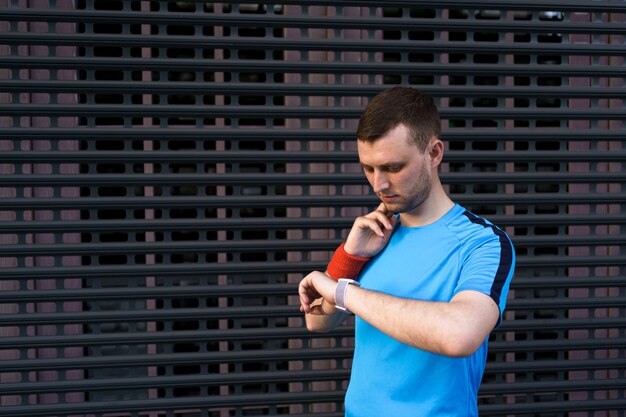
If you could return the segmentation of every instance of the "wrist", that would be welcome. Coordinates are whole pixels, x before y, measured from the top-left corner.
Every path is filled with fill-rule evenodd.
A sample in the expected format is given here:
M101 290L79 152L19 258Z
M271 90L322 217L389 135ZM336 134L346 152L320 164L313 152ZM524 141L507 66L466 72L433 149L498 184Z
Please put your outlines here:
M344 244L344 251L349 255L357 258L366 259L371 259L371 255L366 254L362 253L358 250L358 244L356 249L352 244L351 246L348 240Z
M348 278L352 279L357 277L363 267L370 259L370 258L352 255L345 250L345 243L342 243L335 252L327 268L328 275L335 280L342 278Z
M335 288L334 296L335 302L335 307L339 310L345 311L347 313L351 314L351 311L349 311L346 304L347 300L348 287L353 286L360 287L360 285L357 281L350 279L340 278Z

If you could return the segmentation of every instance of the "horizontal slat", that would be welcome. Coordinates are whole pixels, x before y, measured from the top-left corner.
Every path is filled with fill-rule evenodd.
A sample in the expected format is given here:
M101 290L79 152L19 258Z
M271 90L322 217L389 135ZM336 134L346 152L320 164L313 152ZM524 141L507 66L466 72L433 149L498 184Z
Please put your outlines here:
M120 94L219 94L230 96L238 95L293 96L315 96L370 97L393 85L350 85L334 84L322 85L318 84L252 83L229 82L225 83L202 82L130 81L95 81L75 80L71 81L51 80L47 81L33 80L3 80L0 86L0 91L15 93L33 92L91 94L97 93ZM577 86L506 86L420 85L419 90L434 97L460 97L476 99L483 98L621 98L626 97L626 89L596 86L583 87Z
M247 340L274 340L299 339L306 340L320 337L318 333L309 332L303 327L279 327L275 328L258 328L215 330L181 331L165 331L145 332L135 331L124 333L78 334L55 336L33 336L3 337L0 341L0 349L15 349L51 347L59 348L77 346L83 347L121 345L181 343L201 343L225 341L233 342ZM513 352L517 353L530 352L550 352L595 349L607 350L609 343L611 349L622 349L626 347L626 338L598 338L594 339L564 339L505 342L494 341L490 342L490 352L495 353ZM327 337L352 337L354 333L354 328L350 326L345 326L324 335Z
M554 401L540 401L533 403L525 403L490 405L485 405L480 408L480 416L486 416L491 415L495 416L510 415L516 415L516 413L527 413L536 415L549 412L560 413L566 410L576 410L576 412L591 411L593 412L621 410L626 408L626 400L622 399L605 399L603 400L590 400L578 401L574 400Z
M323 348L319 347L311 348L304 347L295 349L232 350L228 351L173 353L160 353L156 355L105 355L47 359L38 358L14 360L7 360L0 362L4 372L19 372L51 370L66 370L82 368L96 369L145 367L154 366L178 366L209 365L235 363L282 362L293 361L298 362L310 360L331 359L341 360L353 357L353 349L346 347Z
M293 370L287 371L253 372L174 376L144 377L128 377L121 380L117 379L101 380L81 380L50 382L7 383L0 385L0 395L38 394L49 393L78 392L91 392L105 390L131 390L157 388L198 387L235 384L291 383L348 380L351 371L345 369L323 369L312 371L299 371ZM595 391L626 388L626 381L622 379L616 380L566 380L554 382L545 381L484 384L480 391L480 395L485 395L556 392L571 392L583 390Z
M95 392L105 390L133 390L157 388L197 387L214 386L221 386L233 384L268 384L347 380L350 374L348 369L324 369L322 370L308 370L302 371L292 370L286 371L274 370L270 372L251 372L172 376L146 377L128 377L121 379L106 379L62 381L56 382L49 381L39 383L35 382L0 384L0 395L38 394L49 393L82 392Z
M233 363L304 361L320 359L340 360L352 357L353 349L348 347L317 348L279 349L275 350L269 349L246 351L231 351L198 353L188 352L181 354L135 355L89 356L65 358L8 360L2 361L2 369L6 372L21 372L55 370L59 371L84 368L96 369L105 368L127 368L157 366L187 366ZM536 372L581 371L595 371L609 369L623 369L626 365L626 361L615 359L565 360L557 360L501 362L489 361L486 366L486 373L513 373Z
M343 402L344 391L314 391L312 392L297 392L286 394L276 394L266 393L262 395L254 394L240 395L234 394L206 397L202 396L159 399L112 401L19 406L5 406L2 410L12 417L31 417L55 415L73 415L103 413L116 413L141 412L189 409L200 409L239 406L244 403L248 407L267 407L272 405L303 404L316 403ZM626 407L626 400L609 400L563 401L498 405L484 405L480 407L480 415L497 415L521 413L552 412L574 409L578 411L589 411L618 410ZM316 414L331 417L336 417L337 413Z
M96 151L92 152L76 151L34 152L28 151L4 151L0 153L0 162L7 163L89 163L93 164L120 163L176 163L183 162L192 164L211 163L229 164L258 162L285 163L358 163L358 156L357 152L335 151L325 151L319 152L299 151L203 151ZM445 162L524 162L528 163L591 162L611 161L618 162L626 161L626 153L612 150L558 151L532 151L508 150L479 151L470 149L459 151L453 150L444 152ZM514 175L541 177L537 172L501 172L497 175L509 175L512 182L516 182ZM589 172L589 179L595 176L608 175L612 178L618 178L623 174L619 171ZM482 176L493 175L497 173L454 173L445 172L441 174L458 176L460 181L466 175L477 175ZM204 174L205 181L210 182L212 176L219 176L225 180L229 177L236 178L243 174ZM291 181L289 177L299 175L298 173L282 173L275 176L285 181ZM10 182L11 178L20 174L0 175L1 181ZM343 173L335 176L338 180L355 174ZM166 174L142 174L137 176L146 175L146 181L153 177ZM92 174L94 178L111 178L103 174ZM568 174L574 178L584 174L573 172ZM550 177L562 175L557 172L550 172ZM25 179L34 175L25 175L20 177ZM181 176L185 174L172 174L172 176ZM63 177L55 174L52 178ZM76 177L73 181L82 181ZM358 173L363 181L363 175Z
M153 276L164 276L175 277L192 276L205 277L211 274L248 274L307 273L314 270L323 270L328 262L297 261L299 262L259 262L188 264L156 265L143 265L62 267L2 268L2 278L6 280L49 279L80 277L84 279L97 278L105 280L111 278ZM595 256L578 256L574 257L558 256L523 256L519 255L516 264L517 269L536 267L571 267L622 266L626 265L626 256L620 255L599 257Z
M350 228L354 219L342 218L278 218L231 218L173 219L139 220L99 220L95 221L83 220L57 222L53 221L48 222L44 221L0 221L0 233L39 232L106 232L117 231L122 232L137 231L142 232L146 230L155 231L213 231L234 229L235 230L263 230L288 229L299 230L337 228ZM608 216L608 218L595 218L604 224L626 222L626 218L622 217ZM584 219L580 219L580 224L588 224ZM550 219L545 220L550 223Z
M84 279L93 278L99 278L105 281L109 278L144 276L164 276L175 277L190 276L205 277L211 274L224 274L229 273L248 274L271 273L301 273L316 270L320 270L326 266L323 262L314 262L300 261L298 262L279 262L275 263L267 262L245 262L240 264L234 263L154 265L138 265L89 267L85 266L77 267L45 267L23 268L2 268L2 278L6 280L17 279L69 278L80 277Z
M241 319L258 318L262 308L264 318L302 316L298 306L264 305L266 306L242 307L227 307L205 308L201 307L173 309L133 309L129 310L119 309L115 311L85 311L64 313L60 312L53 313L5 314L0 315L0 325L8 326L17 325L43 325L50 324L61 325L66 324L123 323L167 321L198 321L224 319L232 320ZM297 295L297 287L294 283L292 295Z
M530 290L554 289L571 288L578 288L589 289L594 288L598 289L603 288L618 288L626 286L626 280L616 275L612 276L600 275L596 275L591 272L589 276L577 277L564 276L556 277L529 277L517 275L512 282L511 289Z
M3 57L1 68L12 69L43 69L54 70L58 69L83 70L131 70L142 71L173 70L178 71L227 72L329 74L375 74L446 75L479 76L483 75L500 77L517 75L530 76L549 76L562 77L569 76L586 77L623 77L624 67L617 65L589 66L579 65L550 65L530 64L526 65L504 64L469 64L465 63L455 64L423 63L374 63L345 61L341 62L273 61L237 59L220 60L212 59L123 58L83 57L62 58L58 57L19 57Z
M626 362L617 357L613 359L569 359L547 360L520 360L505 362L488 361L486 365L486 373L498 374L505 373L510 374L531 372L537 372L541 373L545 372L594 371L598 371L610 369L624 369L626 366Z
M271 296L285 296L294 295L296 284L276 284L265 283L257 285L250 284L224 285L203 285L143 287L107 288L90 289L92 288L18 291L0 291L0 303L11 304L34 302L59 302L82 301L166 299L179 298L177 299L205 297L209 298L224 297ZM626 280L619 276L577 277L552 277L530 278L516 276L511 285L513 289L530 289L539 290L549 288L603 288L608 287L617 288L626 287ZM528 308L521 300L517 308Z
M618 43L610 44L530 43L508 42L477 42L473 41L461 42L450 41L446 42L369 40L363 41L325 39L321 40L309 39L230 37L213 37L156 35L146 36L109 34L105 36L98 34L73 33L69 34L48 34L44 37L36 33L0 33L0 44L92 47L105 46L172 48L186 47L227 49L231 50L246 49L278 50L285 51L384 52L412 52L441 54L446 53L491 54L524 54L537 55L541 54L600 56L614 55L621 56L626 52L626 47ZM455 24L450 19L433 23L426 21L425 26L437 27L440 31L449 23ZM524 31L512 26L511 31ZM617 25L612 25L617 30L610 33L620 32ZM385 20L379 20L384 27ZM561 25L555 24L553 30ZM427 30L420 26L420 30Z
M0 233L64 232L109 232L113 231L126 232L163 231L181 231L260 230L271 231L275 230L344 229L350 228L354 219L342 217L326 218L308 217L304 215L296 218L233 218L169 219L137 220L84 220L44 221L39 220L29 221L0 221ZM504 215L488 215L489 220L501 227L510 226L541 226L548 225L556 227L562 227L578 225L621 225L626 223L626 215L614 214L594 214L584 215L562 214L531 214L527 215L518 214L514 216Z
M161 411L166 410L199 409L240 406L244 403L246 407L255 406L266 407L270 405L301 404L337 401L342 401L345 393L341 391L335 392L316 391L314 392L298 392L286 394L271 394L225 395L167 398L156 398L140 400L98 401L87 401L79 403L65 403L38 405L4 406L0 410L5 416L16 417L29 417L59 415L74 415L104 413L139 413L143 414L151 410Z
M177 117L190 118L211 117L244 118L329 118L358 119L364 109L358 108L267 106L241 106L237 107L225 106L161 105L92 105L88 104L66 105L10 104L0 106L0 114L15 116L112 117L159 117ZM445 108L440 111L441 118L458 119L487 119L491 120L510 119L520 120L525 119L542 120L546 119L573 120L620 119L626 117L626 109L615 107L571 108L481 108Z
M198 139L207 141L218 140L262 140L270 142L280 140L308 141L322 140L330 142L356 141L354 131L343 129L284 129L204 128L200 129L172 128L153 128L137 126L133 128L122 128L100 127L93 128L77 127L68 129L60 128L0 128L0 139L21 139L26 138L56 140L80 139L87 140L107 139L122 142L132 140L168 140L172 141ZM539 129L518 129L504 130L470 128L468 129L447 129L442 132L442 138L452 141L476 141L503 140L527 142L531 143L550 140L584 141L626 141L626 132L615 129L573 129L567 128ZM6 153L0 152L0 158Z
M62 256L85 255L108 255L123 254L131 256L141 254L185 254L218 253L235 253L247 251L258 252L291 251L333 251L344 241L340 239L294 239L256 240L252 239L238 240L206 240L202 239L195 241L135 242L92 243L84 242L80 243L46 244L0 244L0 252L4 256ZM568 248L578 246L590 247L596 245L616 246L626 244L626 235L620 234L592 235L563 235L512 236L513 243L518 249L530 247L559 247Z
M137 300L154 299L193 298L204 297L208 298L223 297L268 296L280 296L293 295L297 284L274 284L264 283L259 285L247 284L167 286L115 288L96 288L44 290L14 291L0 291L0 303L4 303L56 301L87 301L120 300L132 299Z
M495 9L504 8L508 10L515 10L552 11L556 10L565 11L623 11L625 5L604 0L591 3L583 0L552 0L547 2L543 0L529 0L525 2L517 0L509 0L505 3L500 1L488 0L469 1L467 0L426 0L419 3L420 7L466 8L472 10ZM333 6L338 3L327 0L288 0L280 3L284 4L309 5L324 5ZM342 6L358 6L379 7L381 2L371 0L347 0L342 2ZM393 0L384 2L387 7L415 7L415 2L410 0ZM231 3L243 4L252 2L251 0L236 0Z
M59 371L84 368L96 369L105 368L127 368L157 366L210 365L215 364L238 363L302 361L323 359L336 360L351 358L354 350L350 347L314 348L303 347L296 349L278 349L217 351L213 352L160 353L156 355L114 355L88 356L61 358L42 358L7 360L0 362L4 372L21 372L55 370ZM486 365L486 372L492 374L501 373L549 372L591 370L620 369L626 368L626 361L614 359L557 360L528 361L502 362L488 361ZM325 335L332 338L334 332Z
M260 307L223 307L209 308L201 307L189 308L137 309L109 311L86 311L72 312L0 314L0 325L5 326L24 325L59 325L76 324L173 321L186 321L203 322L207 320L226 319L230 320L258 318L260 308L264 318L286 317L302 317L299 306L267 305ZM580 329L626 329L626 318L609 317L605 319L599 318L569 319L553 319L505 320L501 331L557 331L561 332ZM524 310L540 311L562 309L566 311L573 309L618 308L626 304L626 297L555 298L521 299L512 299L507 304L507 311ZM291 295L297 296L297 285L293 283ZM202 294L198 294L194 299L203 298Z
M142 412L172 410L216 408L238 406L245 403L247 407L268 407L272 405L303 404L316 403L343 402L344 391L315 391L313 392L297 392L286 394L274 394L266 393L262 395L254 394L241 395L233 394L222 396L212 396L208 398L202 396L159 399L89 402L18 406L5 406L2 411L8 416L15 417L31 417L55 415L77 415L81 414ZM626 400L611 400L562 401L530 403L523 403L500 405L481 405L480 410L481 415L502 415L508 413L513 414L517 413L558 412L564 410L591 411L614 410L626 408ZM322 414L317 413L315 416L337 417L337 413L330 412Z
M581 0L574 0L570 1L562 0L552 0L547 2L540 0L530 0L526 2L515 0L509 0L505 3L492 0L480 0L476 1L460 0L426 0L419 3L420 7L442 7L467 8L471 10L494 9L502 8L516 10L532 10L539 11L544 10L551 11L555 10L568 11L617 11L624 10L624 6L604 0L591 3ZM321 5L336 6L337 2L326 0L288 0L280 3L283 4L310 5ZM356 0L341 1L343 6L358 6L379 7L381 3L373 0L360 1ZM415 7L415 2L408 0L393 0L384 2L387 7ZM231 3L242 4L250 3L257 4L248 0L236 0Z
M557 332L564 332L579 329L618 329L626 327L626 318L608 317L606 318L574 318L552 319L504 320L501 331L527 331L531 332L541 330ZM578 298L568 297L554 298L520 299L514 299L507 302L507 311L522 310L539 311L564 309L567 316L569 310L578 309L613 308L623 306L626 297L582 297Z
M569 234L565 232L558 235L544 235L522 236L511 236L515 246L519 248L526 247L547 247L564 246L568 247L573 246L615 245L620 245L626 243L626 235L621 235L616 233L603 235L577 235L574 233Z
M526 20L424 19L406 18L384 18L380 16L362 17L325 16L317 17L312 15L234 14L167 13L113 12L104 10L88 11L12 10L3 11L3 20L15 21L26 20L31 21L105 23L179 24L184 21L186 25L210 25L232 27L256 27L260 25L264 27L291 28L332 28L370 30L415 30L418 23L420 30L481 31L495 31L500 32L513 31L553 33L610 33L612 28L615 33L622 33L623 28L603 22L586 22ZM624 7L619 3L606 1L589 3L588 1L566 2L561 0L552 2L554 6L547 6L546 2L535 1L527 3L517 2L498 3L494 2L482 4L475 2L460 1L434 2L420 2L420 7L465 8L472 10L488 8L495 10L532 10L596 12L624 11ZM371 6L380 7L380 2L348 0L343 6ZM413 1L385 3L385 7L416 7ZM333 6L337 3L325 1L296 2L297 5L314 4ZM281 3L288 4L294 1Z
M296 338L305 340L319 337L319 334L309 332L304 327L298 328L294 327L286 328L260 328L188 331L174 331L144 332L134 331L127 333L112 333L53 336L43 336L3 337L0 341L0 349L15 349L51 347L65 347L80 346L86 348L92 346L128 345L158 343L201 343L225 341L232 342L246 340L252 340L257 341L261 340L290 339ZM349 337L353 335L353 328L346 327L333 331L333 337Z
M2 200L3 210L22 209L113 209L181 208L192 209L224 208L251 208L304 207L308 208L319 207L356 207L371 206L378 203L377 197L371 196L245 196L223 197L216 196L196 197L105 197L59 198L6 198ZM538 204L617 204L626 202L626 196L625 192L605 193L558 193L549 193L504 194L500 193L486 194L451 194L452 199L465 206L475 204L490 205Z
M186 174L158 174L147 173L143 174L112 174L50 175L24 175L20 174L0 175L0 186L6 187L17 186L41 187L46 186L62 187L67 186L99 187L106 186L180 186L265 186L298 185L304 186L317 185L367 185L367 181L363 174L316 174L306 173L268 174L264 173L254 174ZM477 185L500 184L568 184L583 183L587 184L608 183L618 184L626 181L626 171L587 172L583 173L571 172L552 172L548 175L544 172L521 172L494 172L476 173L456 172L439 174L444 183ZM503 162L507 160L507 152L497 152ZM612 160L615 153L606 152L606 157ZM626 153L621 158L626 161ZM471 160L471 152L467 156ZM570 154L564 154L565 158Z
M55 244L44 245L38 244L0 245L0 252L4 256L29 255L36 256L50 255L65 256L92 254L126 254L130 255L141 254L191 254L201 252L220 252L259 251L263 252L276 251L318 251L322 250L331 251L341 244L341 240L307 240L286 240L242 240L226 241L216 240L212 241L178 242L174 241L160 242L131 242L99 243ZM615 244L619 244L620 240L614 240ZM604 241L612 238L608 236Z

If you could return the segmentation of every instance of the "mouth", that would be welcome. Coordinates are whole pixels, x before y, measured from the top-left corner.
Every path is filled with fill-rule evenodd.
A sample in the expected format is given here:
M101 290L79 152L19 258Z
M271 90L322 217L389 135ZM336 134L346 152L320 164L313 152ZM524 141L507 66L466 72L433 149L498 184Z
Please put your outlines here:
M379 195L379 198L385 203L392 203L398 199L399 197L396 195Z

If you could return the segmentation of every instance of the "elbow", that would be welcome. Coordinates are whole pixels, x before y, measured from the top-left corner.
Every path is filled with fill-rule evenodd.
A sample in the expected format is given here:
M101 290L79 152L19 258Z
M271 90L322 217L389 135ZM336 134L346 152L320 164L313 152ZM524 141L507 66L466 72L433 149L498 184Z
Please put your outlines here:
M456 358L463 358L471 356L476 350L476 348L471 348L459 343L459 344L448 345L443 348L441 354L445 356Z
M485 340L477 340L477 338L463 332L454 332L448 336L442 344L440 350L442 355L457 358L464 358L473 355Z

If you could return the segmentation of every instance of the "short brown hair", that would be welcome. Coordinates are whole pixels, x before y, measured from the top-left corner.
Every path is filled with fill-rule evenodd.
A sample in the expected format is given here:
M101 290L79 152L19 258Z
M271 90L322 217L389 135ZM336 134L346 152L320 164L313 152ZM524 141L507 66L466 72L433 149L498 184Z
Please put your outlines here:
M433 98L412 88L396 86L383 91L374 97L366 107L360 119L356 134L359 140L372 142L383 136L392 129L401 124L405 125L411 133L411 139L421 151L425 151L430 141L434 137L439 138L441 130L441 121Z

